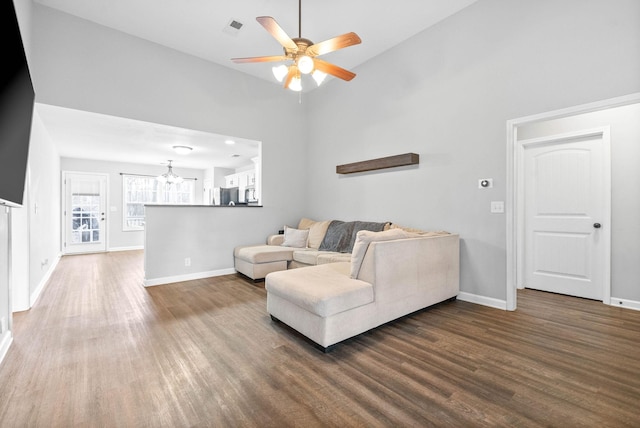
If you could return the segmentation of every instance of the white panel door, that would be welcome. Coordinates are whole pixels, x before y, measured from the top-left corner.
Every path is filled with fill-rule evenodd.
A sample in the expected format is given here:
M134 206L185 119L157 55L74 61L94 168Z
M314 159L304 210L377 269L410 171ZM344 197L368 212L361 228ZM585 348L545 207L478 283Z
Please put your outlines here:
M93 253L106 251L106 197L107 175L102 174L63 172L63 194L65 200L63 206L63 229L64 233L63 254Z
M524 149L524 204L525 226L524 283L525 287L603 301L609 281L607 277L609 269L610 203L609 141L608 130L604 129L574 133L521 142Z

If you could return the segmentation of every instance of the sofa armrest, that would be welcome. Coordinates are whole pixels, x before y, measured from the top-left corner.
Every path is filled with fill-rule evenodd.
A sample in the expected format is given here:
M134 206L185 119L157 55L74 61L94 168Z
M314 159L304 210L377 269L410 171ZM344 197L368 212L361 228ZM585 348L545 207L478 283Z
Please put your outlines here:
M404 239L389 241L374 242L370 244L362 264L358 278L374 285L375 299L379 301L392 301L410 298L414 295L418 295L426 293L443 296L441 300L457 295L459 291L459 235L452 234L443 236Z
M282 234L276 234L268 236L267 240L267 244L270 245L281 245L284 241L284 235Z

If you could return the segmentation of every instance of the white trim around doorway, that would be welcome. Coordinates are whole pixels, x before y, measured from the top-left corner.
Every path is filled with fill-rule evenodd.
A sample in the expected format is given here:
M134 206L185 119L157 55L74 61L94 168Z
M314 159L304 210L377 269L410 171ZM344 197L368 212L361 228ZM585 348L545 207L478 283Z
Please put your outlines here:
M581 105L534 115L508 120L506 124L507 139L506 192L506 266L506 310L515 310L517 305L516 297L519 262L518 245L518 210L518 201L521 196L517 184L517 179L519 172L517 144L517 128L522 125L566 117L633 104L640 102L640 92L628 95Z

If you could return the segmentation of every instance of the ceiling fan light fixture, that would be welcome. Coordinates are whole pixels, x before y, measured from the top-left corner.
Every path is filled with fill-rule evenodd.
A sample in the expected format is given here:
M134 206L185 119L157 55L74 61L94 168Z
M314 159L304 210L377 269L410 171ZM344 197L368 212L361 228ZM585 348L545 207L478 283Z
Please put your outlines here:
M312 58L306 55L303 55L297 58L297 66L299 70L302 74L308 74L312 72L314 68L314 62Z
M282 64L283 65L272 67L272 71L274 75L274 76L279 82L283 82L284 79L288 72L288 68L286 65Z
M317 70L315 70L312 74L312 76L318 86L320 86L326 78L327 74L321 71Z
M289 89L296 92L300 92L302 89L301 78L298 76L292 78L290 83L289 84L288 89Z

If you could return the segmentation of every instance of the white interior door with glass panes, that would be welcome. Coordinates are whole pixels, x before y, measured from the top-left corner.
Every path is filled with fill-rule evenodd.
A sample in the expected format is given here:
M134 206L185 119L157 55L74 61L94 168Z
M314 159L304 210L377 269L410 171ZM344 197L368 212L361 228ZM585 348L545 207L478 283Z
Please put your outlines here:
M106 197L108 176L104 174L69 172L63 172L63 195L64 199L63 210L63 227L64 235L63 254L75 254L101 252L106 251Z

